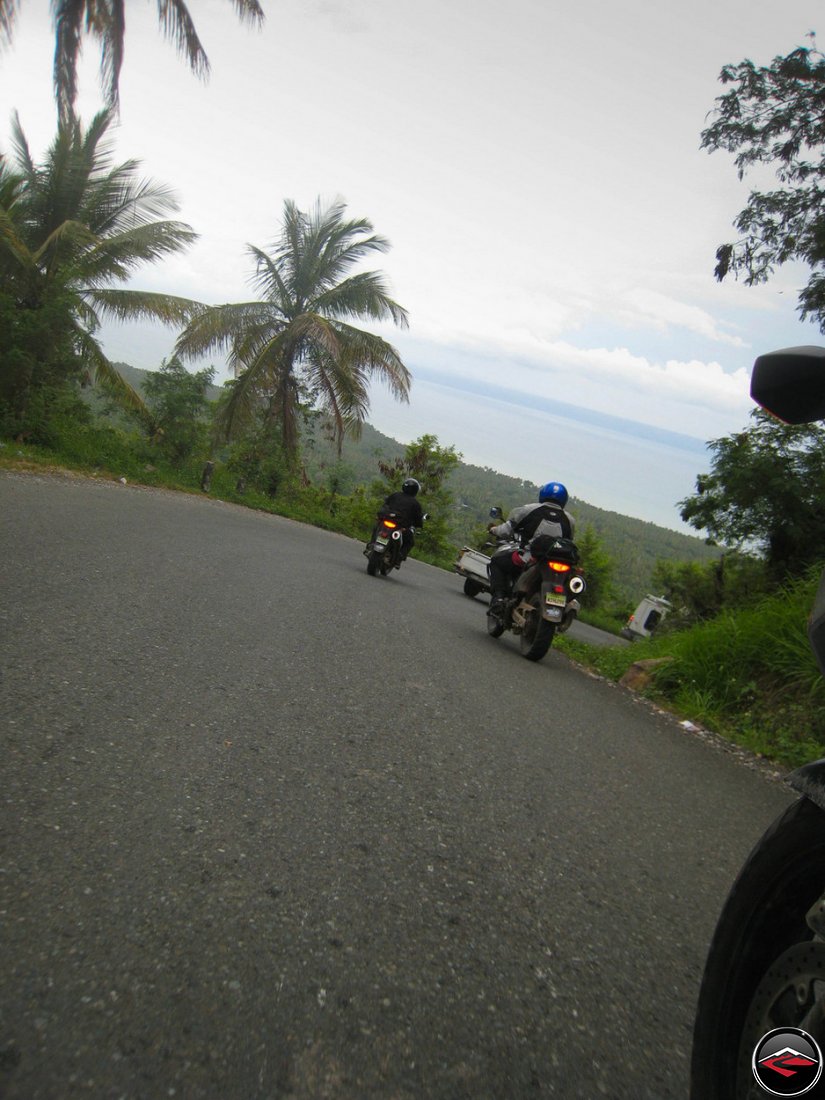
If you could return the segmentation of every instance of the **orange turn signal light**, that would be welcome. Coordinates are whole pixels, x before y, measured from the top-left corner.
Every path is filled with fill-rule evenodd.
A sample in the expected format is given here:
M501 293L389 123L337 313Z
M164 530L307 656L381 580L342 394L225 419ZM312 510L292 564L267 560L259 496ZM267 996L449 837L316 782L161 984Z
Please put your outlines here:
M383 520L384 526L390 529L395 529L398 525L394 522L389 520Z
M556 561L548 561L548 565L551 570L561 573L568 572L572 569L569 564Z

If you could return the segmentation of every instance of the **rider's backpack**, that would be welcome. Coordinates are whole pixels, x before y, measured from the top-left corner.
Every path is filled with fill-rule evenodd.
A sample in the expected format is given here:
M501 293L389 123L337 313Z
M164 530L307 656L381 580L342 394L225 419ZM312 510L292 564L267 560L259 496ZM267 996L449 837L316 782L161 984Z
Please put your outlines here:
M528 543L536 533L562 537L568 539L572 538L572 530L569 518L563 510L555 505L547 503L530 511L516 526L514 530L524 544Z

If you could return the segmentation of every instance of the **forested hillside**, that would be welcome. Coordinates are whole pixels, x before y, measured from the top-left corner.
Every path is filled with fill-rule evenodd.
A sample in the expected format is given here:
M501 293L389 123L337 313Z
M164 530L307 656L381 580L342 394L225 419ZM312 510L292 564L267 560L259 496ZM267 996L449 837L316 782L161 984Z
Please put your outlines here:
M569 509L574 514L579 532L590 525L615 563L614 583L621 598L632 605L650 589L651 575L657 561L704 561L719 555L717 551L707 546L703 540L597 507L572 497ZM306 472L313 483L333 488L337 494L348 495L358 486L368 484L379 477L378 463L404 456L405 446L366 423L360 440L345 439L340 459L335 446L318 427L302 439L302 453ZM454 510L450 524L457 549L471 541L474 531L487 522L490 506L497 505L506 513L515 506L537 498L537 485L489 469L461 462L447 483L454 499ZM118 362L117 369L136 388L141 389L146 372ZM216 400L221 390L211 386L209 396ZM440 439L440 445L450 447L450 440Z
M633 604L649 590L651 574L658 560L681 561L706 561L718 557L719 551L705 544L704 540L601 508L573 497L568 508L576 518L578 531L591 526L616 564L614 582L620 595ZM514 507L537 498L538 485L490 469L461 462L447 483L454 497L455 511L451 523L457 546L470 542L473 530L487 522L490 507L497 504L506 513ZM366 424L360 441L345 440L340 461L333 446L319 437L305 451L309 476L320 479L334 474L340 482L340 491L345 492L376 477L378 461L403 455L404 445ZM449 446L450 440L440 439L441 446Z

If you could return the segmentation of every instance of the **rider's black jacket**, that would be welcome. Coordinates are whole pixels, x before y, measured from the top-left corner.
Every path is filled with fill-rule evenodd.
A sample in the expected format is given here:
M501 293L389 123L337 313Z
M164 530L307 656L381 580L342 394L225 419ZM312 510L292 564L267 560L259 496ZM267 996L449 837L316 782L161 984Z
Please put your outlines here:
M420 504L416 498L400 491L388 495L384 502L384 509L397 513L402 521L402 525L406 527L422 527L424 520L424 514Z

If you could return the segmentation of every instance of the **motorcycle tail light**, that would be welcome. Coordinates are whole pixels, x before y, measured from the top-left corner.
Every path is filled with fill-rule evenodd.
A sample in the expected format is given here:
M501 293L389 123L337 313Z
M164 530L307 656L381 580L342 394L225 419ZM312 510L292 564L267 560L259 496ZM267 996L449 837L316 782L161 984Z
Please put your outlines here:
M547 563L550 569L559 573L565 573L571 571L571 566L567 563L555 561L548 561Z
M559 594L563 594L564 592L564 586L562 585L554 585L553 588L555 593Z
M396 528L398 526L395 522L384 520L383 523L385 527L391 530Z

